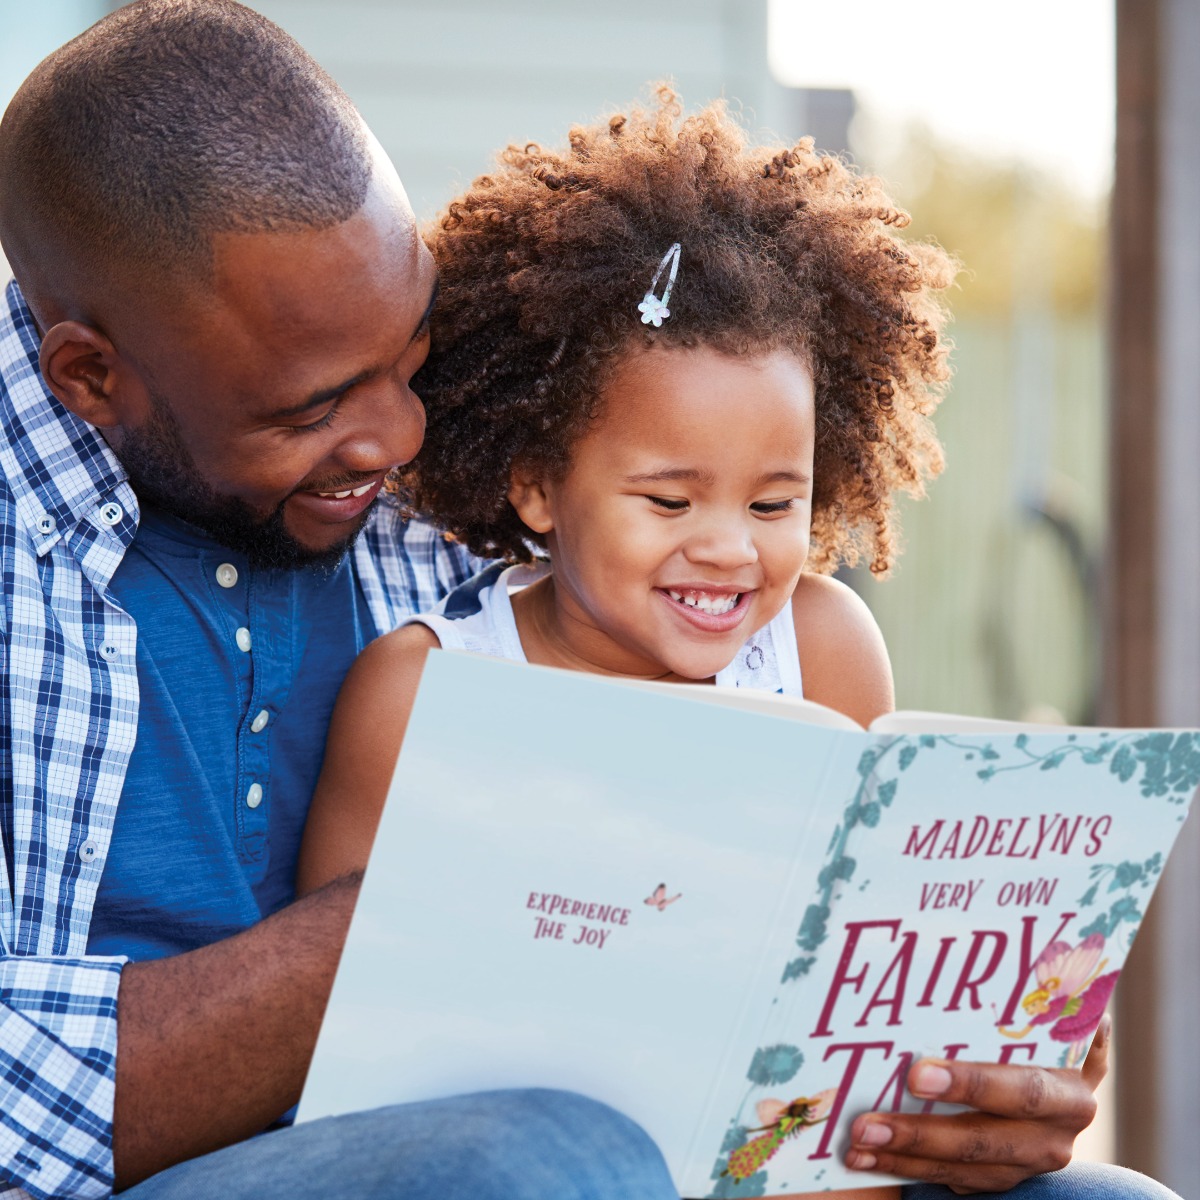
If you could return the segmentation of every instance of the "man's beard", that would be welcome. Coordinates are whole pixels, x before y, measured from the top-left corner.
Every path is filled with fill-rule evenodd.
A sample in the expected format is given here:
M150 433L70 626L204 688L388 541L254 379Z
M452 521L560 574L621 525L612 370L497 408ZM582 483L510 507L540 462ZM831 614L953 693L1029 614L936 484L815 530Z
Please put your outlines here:
M279 569L310 567L331 570L340 562L367 520L368 508L341 545L315 551L296 540L284 527L284 499L264 518L238 497L220 494L203 478L183 441L181 430L164 397L151 393L153 414L141 427L126 431L117 455L140 502L147 503L202 530L226 548L245 554L252 566Z

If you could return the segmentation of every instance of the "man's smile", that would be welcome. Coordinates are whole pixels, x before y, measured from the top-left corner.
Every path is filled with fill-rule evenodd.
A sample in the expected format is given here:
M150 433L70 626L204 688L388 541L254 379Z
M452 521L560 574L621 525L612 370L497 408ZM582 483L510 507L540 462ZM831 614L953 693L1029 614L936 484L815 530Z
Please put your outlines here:
M381 474L373 479L353 487L333 490L304 490L293 493L288 502L297 504L304 514L323 523L336 524L353 520L365 512L376 499L383 485L385 475Z

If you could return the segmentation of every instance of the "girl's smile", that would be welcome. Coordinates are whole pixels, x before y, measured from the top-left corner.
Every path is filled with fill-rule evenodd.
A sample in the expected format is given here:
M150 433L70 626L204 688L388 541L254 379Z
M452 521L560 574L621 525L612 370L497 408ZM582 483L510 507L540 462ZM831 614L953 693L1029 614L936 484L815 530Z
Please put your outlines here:
M517 595L513 606L530 659L623 675L708 680L730 663L747 638L771 620L789 601L808 554L814 433L813 384L806 364L784 351L736 356L703 347L634 349L621 361L602 395L600 416L572 449L569 469L558 479L530 478L515 469L509 498L528 527L546 537L554 574Z
M681 586L656 589L659 595L665 597L680 618L700 629L712 632L726 632L740 626L750 607L753 589L698 587Z

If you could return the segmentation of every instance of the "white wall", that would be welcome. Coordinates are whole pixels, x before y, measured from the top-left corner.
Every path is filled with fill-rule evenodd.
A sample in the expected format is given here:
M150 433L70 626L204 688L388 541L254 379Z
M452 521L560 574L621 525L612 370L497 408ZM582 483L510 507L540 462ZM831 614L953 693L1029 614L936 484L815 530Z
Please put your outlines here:
M754 110L755 124L776 127L782 125L781 88L771 80L767 65L766 0L608 0L604 1L486 0L345 0L335 6L323 0L259 0L255 7L294 35L347 90L395 161L419 215L428 218L459 189L488 168L494 151L511 141L563 142L569 125L596 117L643 94L649 82L673 76L690 108L723 94Z

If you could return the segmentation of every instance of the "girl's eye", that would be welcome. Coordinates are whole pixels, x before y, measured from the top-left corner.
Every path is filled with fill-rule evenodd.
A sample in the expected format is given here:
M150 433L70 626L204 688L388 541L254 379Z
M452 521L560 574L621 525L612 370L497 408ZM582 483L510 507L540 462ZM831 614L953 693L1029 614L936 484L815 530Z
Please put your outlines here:
M328 427L333 421L338 410L336 403L322 418L311 424L287 426L288 429L295 433L301 433L318 432Z
M671 499L663 497L651 496L646 497L653 505L672 512L685 510L688 506L688 501L680 499Z
M759 502L755 503L750 506L753 511L759 514L776 514L789 511L793 506L794 500L790 497L789 499L769 502Z

